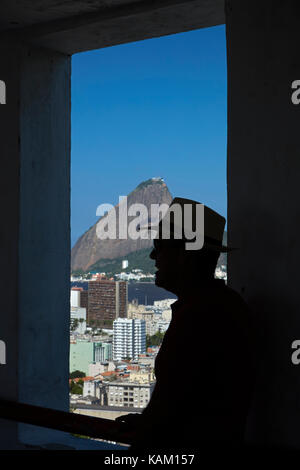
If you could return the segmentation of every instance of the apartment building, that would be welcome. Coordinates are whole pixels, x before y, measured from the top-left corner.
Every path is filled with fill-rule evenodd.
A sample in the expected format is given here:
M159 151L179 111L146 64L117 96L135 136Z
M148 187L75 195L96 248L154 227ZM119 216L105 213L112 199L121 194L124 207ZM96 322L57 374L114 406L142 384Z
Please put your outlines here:
M146 324L145 320L120 318L114 321L113 326L113 360L119 361L127 358L137 360L140 354L144 354L146 351Z
M96 342L80 340L75 343L70 343L70 372L77 370L81 371L88 375L89 370L89 366L91 363L102 362L106 362L111 360L112 352L112 344L110 343Z
M107 400L108 406L128 407L139 408L145 408L149 401L154 388L155 384L154 382L145 384L140 383L126 382L117 382L119 381L107 384Z
M111 328L115 319L120 318L127 318L128 288L127 281L117 281L102 279L89 282L88 295L88 319L89 325L94 324L101 328Z

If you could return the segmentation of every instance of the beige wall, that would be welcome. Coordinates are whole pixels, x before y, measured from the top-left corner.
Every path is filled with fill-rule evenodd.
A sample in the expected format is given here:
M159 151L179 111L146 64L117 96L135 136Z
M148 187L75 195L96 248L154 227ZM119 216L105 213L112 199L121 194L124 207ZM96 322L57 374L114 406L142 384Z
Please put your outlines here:
M74 412L78 414L83 415L101 418L115 420L117 417L133 413L137 413L137 411L136 410L131 412L127 411L121 411L121 409L116 411L112 410L104 410L84 409L79 408L74 410Z
M136 382L142 384L144 384L155 381L154 380L154 376L153 372L142 373L138 372L130 372L130 374L129 378L130 382Z

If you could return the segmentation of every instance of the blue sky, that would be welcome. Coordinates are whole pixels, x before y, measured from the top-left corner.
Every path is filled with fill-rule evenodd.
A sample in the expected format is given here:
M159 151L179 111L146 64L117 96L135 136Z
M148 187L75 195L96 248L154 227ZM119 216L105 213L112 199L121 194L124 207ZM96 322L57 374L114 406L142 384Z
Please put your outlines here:
M226 126L227 98L225 26L210 28L127 44L74 55L72 59L72 139L71 162L71 231L72 247L79 236L97 221L96 210L98 205L104 203L117 204L119 195L126 195L141 182L155 176L163 176L172 195L194 199L206 204L226 217Z

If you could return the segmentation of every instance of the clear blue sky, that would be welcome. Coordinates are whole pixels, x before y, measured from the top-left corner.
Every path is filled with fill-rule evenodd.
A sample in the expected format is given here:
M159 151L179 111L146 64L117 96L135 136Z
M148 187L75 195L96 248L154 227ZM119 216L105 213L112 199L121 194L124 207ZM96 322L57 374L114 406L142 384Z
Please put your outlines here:
M208 205L226 217L226 126L227 98L225 26L220 26L78 54L72 57L72 96L71 213L72 247L80 235L96 222L96 207L103 203L117 204L119 195L126 195L141 182L154 176L163 176L172 195L197 200Z

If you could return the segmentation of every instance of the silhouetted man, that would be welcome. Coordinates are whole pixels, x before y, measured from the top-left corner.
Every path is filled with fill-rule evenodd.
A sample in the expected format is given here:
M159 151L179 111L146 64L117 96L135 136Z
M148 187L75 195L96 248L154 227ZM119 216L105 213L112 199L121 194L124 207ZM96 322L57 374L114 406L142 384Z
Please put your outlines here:
M158 235L154 242L154 248L150 255L157 268L155 284L177 295L178 299L172 306L172 319L156 359L155 366L156 385L149 403L141 415L129 415L118 419L128 431L132 433L132 450L143 449L181 449L185 448L202 449L212 446L216 448L230 448L243 445L246 421L250 405L253 385L253 367L251 357L251 339L248 313L246 305L240 296L226 285L224 281L213 277L220 253L230 251L222 243L225 219L204 205L204 246L198 250L188 250L183 229L181 239L175 239L175 222L171 223L170 239L164 239L163 226L162 221L158 227ZM193 210L193 226L195 226L195 209L198 202L175 197L169 209L169 217L175 204L182 208L182 229L185 223L184 210L189 203Z

